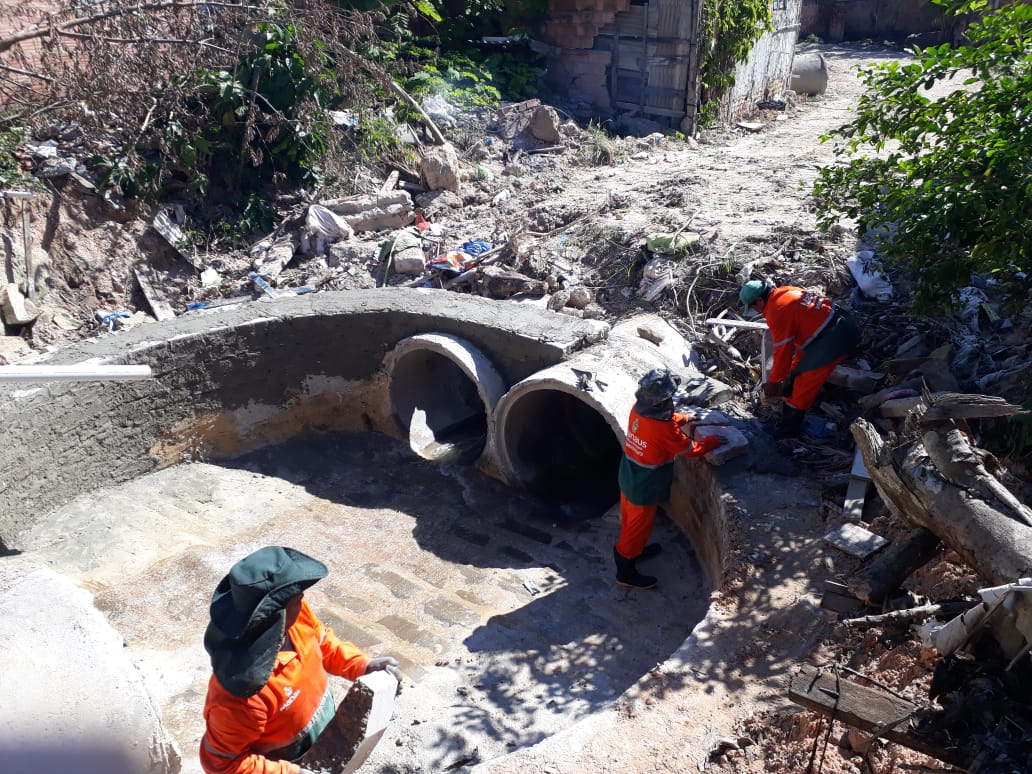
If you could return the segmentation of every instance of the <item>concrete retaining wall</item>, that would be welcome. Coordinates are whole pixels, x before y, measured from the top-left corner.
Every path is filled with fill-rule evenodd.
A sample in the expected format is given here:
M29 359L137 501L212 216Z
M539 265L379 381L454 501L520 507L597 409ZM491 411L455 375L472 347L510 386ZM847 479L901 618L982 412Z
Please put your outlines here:
M401 340L416 333L435 331L460 336L490 354L501 376L509 385L558 361L571 352L606 338L608 325L442 291L380 290L287 298L199 314L102 337L63 351L45 361L54 364L86 362L150 364L156 377L153 381L120 383L54 383L31 388L0 386L0 472L0 541L11 548L36 514L44 513L91 489L120 482L190 458L220 458L312 431L374 430L398 436L390 414L381 370L385 355Z

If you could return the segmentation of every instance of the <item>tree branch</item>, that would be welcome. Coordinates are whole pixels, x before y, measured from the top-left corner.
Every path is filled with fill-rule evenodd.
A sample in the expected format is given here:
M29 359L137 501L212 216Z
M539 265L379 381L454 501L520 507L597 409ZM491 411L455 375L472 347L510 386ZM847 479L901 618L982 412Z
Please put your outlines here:
M31 27L20 31L6 38L0 39L0 53L4 53L15 46L27 41L47 36L55 33L60 34L76 27L143 11L163 10L169 8L225 8L241 11L245 10L256 11L264 10L262 6L238 5L230 3L210 2L203 0L167 0L163 2L143 3L117 8L88 16L79 17L58 23Z

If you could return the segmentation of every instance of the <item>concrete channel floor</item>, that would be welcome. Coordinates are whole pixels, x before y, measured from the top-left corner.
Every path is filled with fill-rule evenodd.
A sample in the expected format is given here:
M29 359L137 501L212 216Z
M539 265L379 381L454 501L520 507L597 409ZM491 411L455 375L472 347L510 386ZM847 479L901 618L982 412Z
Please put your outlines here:
M328 624L372 655L391 654L400 660L406 677L393 722L363 772L432 772L487 761L536 743L607 706L678 648L706 611L710 592L688 540L665 518L657 520L656 536L668 549L645 568L661 578L660 590L647 594L619 588L612 581L611 547L619 525L615 509L559 508L508 488L470 468L435 464L415 456L404 444L375 433L290 442L218 464L186 463L119 486L84 495L42 520L22 547L95 594L96 603L123 637L183 754L185 773L199 772L196 750L203 728L201 713L210 667L201 643L211 591L235 560L264 544L285 544L324 560L331 573L305 595ZM336 680L338 699L348 684Z

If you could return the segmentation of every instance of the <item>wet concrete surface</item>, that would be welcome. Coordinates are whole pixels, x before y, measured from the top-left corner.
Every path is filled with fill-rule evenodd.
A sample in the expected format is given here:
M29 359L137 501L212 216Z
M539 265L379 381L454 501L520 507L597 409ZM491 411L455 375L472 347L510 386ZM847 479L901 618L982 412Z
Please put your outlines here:
M306 593L317 613L339 634L373 655L391 654L400 660L406 677L394 720L363 772L418 772L454 770L534 744L604 707L675 650L705 613L710 593L689 542L662 516L655 532L667 550L643 568L661 578L658 591L637 593L614 585L611 550L618 530L618 514L586 499L561 506L509 489L468 467L435 464L417 457L407 445L377 434L332 436L271 447L222 464L189 463L76 499L38 524L24 547L94 592L97 605L123 635L183 753L187 773L199 771L195 752L204 728L201 713L210 668L201 643L211 591L235 560L265 544L287 544L327 563L330 575ZM600 471L600 491L606 492L616 471ZM347 684L338 680L338 700Z

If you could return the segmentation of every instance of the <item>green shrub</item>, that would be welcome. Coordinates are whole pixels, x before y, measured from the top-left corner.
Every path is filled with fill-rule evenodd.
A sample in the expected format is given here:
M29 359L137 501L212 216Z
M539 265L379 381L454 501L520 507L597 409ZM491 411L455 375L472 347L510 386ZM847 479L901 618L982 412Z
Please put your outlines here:
M828 228L843 214L872 229L880 249L889 260L910 270L918 281L917 308L930 311L950 308L956 287L967 284L972 272L995 276L1003 283L1030 267L1032 255L1032 6L1020 2L990 10L984 0L957 3L935 0L956 13L986 14L966 30L970 45L954 48L947 44L916 51L913 61L884 63L861 74L868 88L858 103L854 120L823 138L842 141L835 151L841 162L821 170L813 189L821 225ZM959 87L941 99L930 99L925 91L947 83Z

